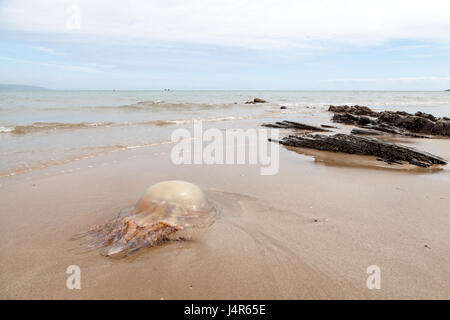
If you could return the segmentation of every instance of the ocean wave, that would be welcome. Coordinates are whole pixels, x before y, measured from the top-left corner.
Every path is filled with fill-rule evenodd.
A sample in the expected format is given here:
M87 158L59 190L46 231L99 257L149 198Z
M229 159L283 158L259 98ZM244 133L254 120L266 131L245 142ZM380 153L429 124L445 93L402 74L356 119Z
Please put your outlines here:
M199 110L220 109L233 107L239 105L236 103L205 103L183 102L167 102L162 100L160 101L142 101L132 104L119 106L114 108L122 110L156 110L160 109L179 110Z
M27 125L19 125L11 127L0 127L0 133L4 133L23 134L31 133L43 131L52 131L57 130L72 129L91 128L108 126L115 125L111 122L107 122L85 123L86 122L78 123L70 123L48 122L37 122Z
M61 112L88 111L96 112L109 111L128 111L126 112L153 110L153 111L164 110L206 110L226 108L230 108L243 105L243 103L232 102L228 103L205 103L183 102L169 102L161 100L149 100L147 101L140 101L133 103L121 105L87 106L72 106L50 107L44 107L36 108L29 106L25 107L5 108L0 108L0 111L21 111L32 110L35 112L48 112L57 111Z
M151 125L162 126L171 125L190 124L195 122L193 121L212 122L232 121L235 120L242 120L254 118L255 117L249 116L226 116L224 117L220 117L198 118L185 119L177 120L156 120L143 122L139 122L138 124L143 125Z
M15 128L7 127L0 126L0 133L11 133L14 129Z
M137 122L116 123L114 122L103 122L87 123L89 122L73 123L47 122L37 122L27 125L5 126L0 126L0 133L23 134L27 134L39 132L49 132L63 130L86 129L90 129L104 127L110 127L131 126L135 125L144 126L164 126L190 124L195 122L193 121L213 122L241 120L256 118L259 116L226 116L224 117L194 118L189 119L167 120L153 120Z

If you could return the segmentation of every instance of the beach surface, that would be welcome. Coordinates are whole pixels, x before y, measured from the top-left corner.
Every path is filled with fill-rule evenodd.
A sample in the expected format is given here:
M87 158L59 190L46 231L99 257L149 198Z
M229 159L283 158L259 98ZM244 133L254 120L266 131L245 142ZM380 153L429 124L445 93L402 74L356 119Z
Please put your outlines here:
M433 299L450 299L450 169L448 165L430 169L386 164L369 157L280 147L279 173L263 177L259 165L174 165L170 157L173 144L168 142L117 150L2 177L0 181L0 298L7 299ZM146 188L159 181L173 179L190 181L201 187L218 212L214 224L207 229L195 231L186 241L170 241L155 247L142 249L122 260L102 256L98 250L79 253L79 242L70 240L72 235L115 217L121 210L133 207ZM394 138L398 142L450 159L450 139L430 139ZM330 115L325 113L310 117L306 114L270 114L271 118L329 124ZM268 116L220 122L221 128L258 128ZM72 264L81 268L81 290L68 290L66 270ZM367 289L367 267L377 265L381 271L381 289ZM170 141L170 132L179 127L189 127L189 123L159 126L158 141Z

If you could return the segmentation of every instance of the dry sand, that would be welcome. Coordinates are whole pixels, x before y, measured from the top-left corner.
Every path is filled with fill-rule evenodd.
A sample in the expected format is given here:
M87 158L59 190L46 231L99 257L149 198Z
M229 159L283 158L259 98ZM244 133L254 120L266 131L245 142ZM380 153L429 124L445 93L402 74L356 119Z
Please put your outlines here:
M400 299L413 298L450 299L450 172L447 165L442 171L385 168L371 157L352 156L350 161L343 155L310 152L305 155L280 148L280 172L273 176L260 176L258 166L236 165L173 165L170 161L170 144L121 152L45 169L0 180L0 298L13 299L163 299ZM132 256L118 260L101 256L98 251L79 254L72 250L79 244L69 240L70 236L113 217L122 209L132 207L146 188L157 181L181 178L196 183L204 189L220 213L212 226L189 241L176 241L140 251ZM450 160L450 140L407 140ZM81 269L81 290L67 290L65 269L70 265L78 265ZM366 267L377 264L381 270L381 290L366 289Z

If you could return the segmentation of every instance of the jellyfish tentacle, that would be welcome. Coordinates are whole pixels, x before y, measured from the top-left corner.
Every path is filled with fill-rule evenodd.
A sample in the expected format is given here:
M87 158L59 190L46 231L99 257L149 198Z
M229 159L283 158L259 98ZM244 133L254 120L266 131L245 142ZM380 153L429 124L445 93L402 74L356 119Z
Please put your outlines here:
M126 217L113 220L102 225L94 225L90 230L90 238L87 242L87 249L91 249L106 246L110 247L105 251L107 256L115 256L121 254L127 254L135 251L143 247L150 247L156 245L165 240L172 234L180 229L179 227L170 225L163 222L140 224L135 221L134 217Z

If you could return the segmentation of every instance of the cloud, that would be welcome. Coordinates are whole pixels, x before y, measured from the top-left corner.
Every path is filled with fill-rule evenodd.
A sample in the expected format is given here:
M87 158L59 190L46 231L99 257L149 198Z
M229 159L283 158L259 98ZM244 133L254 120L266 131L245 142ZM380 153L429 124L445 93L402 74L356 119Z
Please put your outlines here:
M27 46L27 47L36 51L38 51L46 54L53 55L58 56L56 55L61 55L61 53L59 53L54 50L53 49L39 46Z
M147 0L122 1L102 0L58 0L5 0L0 5L0 19L2 27L15 32L36 33L52 35L53 39L93 41L100 39L117 43L141 43L146 44L157 41L190 43L225 46L282 50L288 48L303 50L322 48L328 49L343 46L372 46L396 40L434 41L444 43L450 43L450 0L369 0L365 1L357 0L271 0L250 1L246 0L197 0L181 1L167 0L163 1ZM74 6L80 8L80 29L69 29L67 23L74 11L69 9Z

